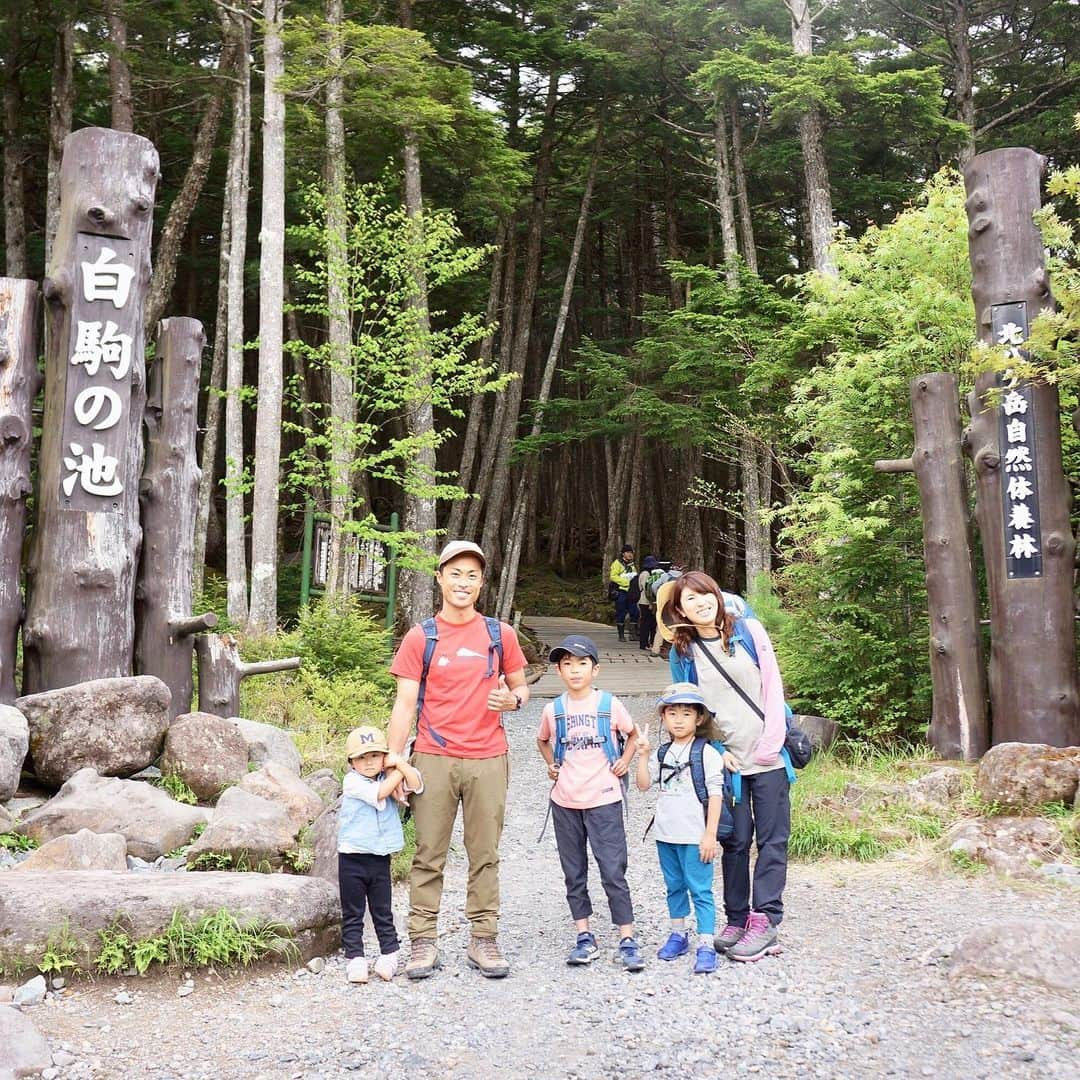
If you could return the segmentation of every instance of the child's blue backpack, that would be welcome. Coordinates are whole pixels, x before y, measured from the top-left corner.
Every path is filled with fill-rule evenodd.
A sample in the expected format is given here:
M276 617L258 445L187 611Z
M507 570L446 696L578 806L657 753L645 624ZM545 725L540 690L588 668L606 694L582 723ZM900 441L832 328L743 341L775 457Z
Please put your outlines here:
M612 708L612 694L607 691L600 691L597 712L597 732L604 745L604 749L609 765L614 765L621 755L625 745L625 740L622 735L613 731L611 722ZM554 765L561 767L565 760L566 748L569 739L567 731L567 697L564 692L553 702L555 725L553 748Z
M672 744L668 742L660 744L657 749L657 754L661 780L673 779L688 767L695 793L707 818L709 794L707 788L703 758L705 745L712 745L721 755L725 752L723 744L717 741L711 742L697 735L692 741L687 761L675 766L667 766L670 775L664 777L665 757ZM725 766L723 770L723 787L721 811L717 826L716 838L721 841L731 837L734 831L733 805L742 801L741 773L731 771ZM651 820L645 834L652 828Z

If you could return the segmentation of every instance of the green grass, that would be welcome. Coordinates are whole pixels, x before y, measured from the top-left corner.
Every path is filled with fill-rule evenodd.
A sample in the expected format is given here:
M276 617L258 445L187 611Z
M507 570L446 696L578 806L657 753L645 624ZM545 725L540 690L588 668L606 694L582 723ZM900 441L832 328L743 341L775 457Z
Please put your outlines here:
M164 790L174 801L190 805L197 805L198 799L192 790L178 774L168 773L162 775L157 782L157 786Z
M28 836L9 832L7 833L0 833L0 847L14 853L29 851L35 849L39 846L37 841Z

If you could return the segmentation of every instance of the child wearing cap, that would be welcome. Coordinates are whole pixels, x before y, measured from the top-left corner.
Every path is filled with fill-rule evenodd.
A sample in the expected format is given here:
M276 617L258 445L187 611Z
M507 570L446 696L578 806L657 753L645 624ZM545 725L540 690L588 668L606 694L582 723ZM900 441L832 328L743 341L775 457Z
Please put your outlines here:
M671 928L669 939L656 953L661 960L672 961L689 952L689 938L685 924L693 901L697 935L694 974L716 971L715 932L715 901L713 895L714 860L717 852L717 828L722 808L724 756L710 742L716 738L713 717L697 687L688 683L670 685L658 701L657 712L662 723L661 741L667 744L651 751L648 724L637 741L636 783L640 791L646 791L654 784L660 784L654 821L659 863L665 880ZM696 738L706 739L701 758L708 800L705 814L695 790L691 770L691 751Z
M626 880L627 846L623 814L624 780L636 746L635 726L624 706L610 694L594 689L593 682L599 667L597 648L590 638L571 634L549 653L549 661L555 664L567 691L543 709L536 742L554 783L550 795L550 810L571 913L578 937L566 960L569 965L588 965L600 952L589 922L593 910L588 891L588 848L592 849L620 941L615 959L628 971L640 971L645 965L634 936L634 915ZM620 749L621 737L626 737L625 746Z
M365 911L369 906L381 953L374 965L374 972L386 982L393 978L398 968L399 944L392 913L391 855L404 847L404 836L396 799L424 790L421 774L399 755L389 753L385 733L372 726L363 726L351 731L345 744L349 767L343 779L338 835L339 886L342 910L342 940L347 961L346 976L349 982L366 983L370 974L363 944L363 923Z

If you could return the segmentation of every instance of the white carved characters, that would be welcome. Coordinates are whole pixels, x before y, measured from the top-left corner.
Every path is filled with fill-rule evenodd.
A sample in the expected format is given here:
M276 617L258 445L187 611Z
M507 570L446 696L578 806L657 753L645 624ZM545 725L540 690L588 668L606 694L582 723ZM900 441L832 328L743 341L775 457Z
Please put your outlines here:
M1024 474L1034 472L1029 423L1029 402L1022 389L1013 386L1003 397L1001 408L1006 419L1003 425L1005 439L1004 470L1007 481L1005 491L1005 512L1009 558L1031 560L1040 555L1040 549L1036 518L1030 503L1035 494L1034 485ZM1010 320L999 329L997 343L1005 347L1010 357L1021 358L1020 349L1025 339L1024 328Z

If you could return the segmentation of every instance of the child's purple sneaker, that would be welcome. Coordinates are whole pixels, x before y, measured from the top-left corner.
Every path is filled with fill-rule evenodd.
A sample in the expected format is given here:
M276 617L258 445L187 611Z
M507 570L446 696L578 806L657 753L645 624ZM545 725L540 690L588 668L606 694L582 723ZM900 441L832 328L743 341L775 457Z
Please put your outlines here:
M708 944L702 943L697 947L695 957L695 962L693 970L694 974L712 973L716 970L717 960L717 954L714 948Z
M688 936L684 933L672 932L667 940L657 953L659 960L671 961L689 952Z

